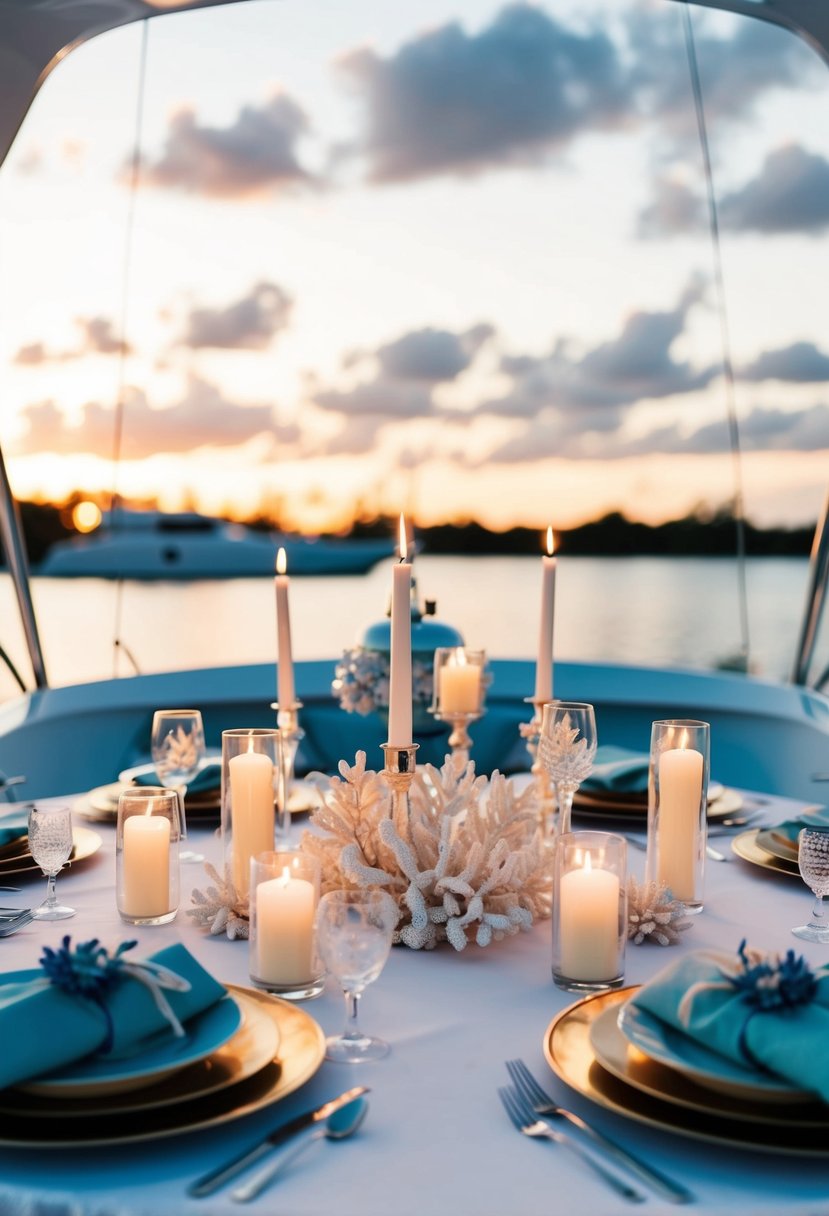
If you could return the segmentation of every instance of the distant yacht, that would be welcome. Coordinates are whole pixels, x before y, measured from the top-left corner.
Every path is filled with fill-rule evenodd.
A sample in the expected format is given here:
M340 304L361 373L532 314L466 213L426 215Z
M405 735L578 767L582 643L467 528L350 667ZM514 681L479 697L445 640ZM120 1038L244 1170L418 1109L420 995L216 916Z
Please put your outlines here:
M379 561L393 553L392 539L318 539L255 531L249 527L194 513L168 513L119 509L106 514L101 525L89 534L54 543L35 572L40 576L142 579L188 579L272 576L279 546L286 550L288 572L295 575L357 574L366 572Z

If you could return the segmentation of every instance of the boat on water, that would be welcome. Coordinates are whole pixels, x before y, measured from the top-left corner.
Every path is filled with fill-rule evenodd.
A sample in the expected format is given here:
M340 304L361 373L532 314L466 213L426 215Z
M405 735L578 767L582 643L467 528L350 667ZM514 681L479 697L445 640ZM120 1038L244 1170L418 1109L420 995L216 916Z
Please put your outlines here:
M34 571L38 576L67 578L84 577L115 579L200 579L261 577L273 575L279 548L285 548L288 569L294 575L363 574L394 551L391 542L378 539L307 538L272 532L259 532L244 526L193 512L170 513L130 510L120 507L105 514L100 526L90 533L54 543Z
M824 516L815 539L809 597L789 685L723 673L635 668L623 664L557 663L556 695L594 703L603 742L643 749L653 720L668 717L700 718L712 723L713 767L720 781L823 802L829 745L828 673L816 667L829 575L829 527ZM3 465L0 526L28 643L34 685L0 707L0 769L9 777L26 777L18 793L30 799L100 785L145 757L152 710L165 703L195 704L203 709L209 745L216 746L223 728L273 724L273 663L136 676L50 689L28 582L28 565L14 496ZM108 577L201 577L206 570L201 557L209 551L241 566L221 573L254 573L241 565L261 553L262 573L272 573L274 541L256 538L232 539L224 528L191 516L125 518L123 527L60 547L41 566L40 574L87 574ZM136 1L104 10L60 0L46 1L33 9L26 2L4 6L14 19L6 36L17 71L3 76L4 106L0 114L0 161L6 154L38 84L67 47L107 28L157 14L158 5ZM297 693L302 701L303 742L297 768L330 770L359 746L370 750L383 741L383 723L344 714L331 692L332 661L297 663ZM527 752L518 728L530 715L526 700L532 684L531 663L495 657L488 714L479 725L475 758L481 769L527 767ZM825 51L829 38L826 6L710 0L710 6L749 14L803 32ZM321 555L333 560L330 548L308 542L288 553L292 573L321 568ZM424 740L422 758L438 760L445 745L443 735ZM163 5L165 12L201 7L202 0ZM343 562L356 560L356 551L343 543ZM371 563L389 550L374 548ZM211 576L219 571L209 559Z

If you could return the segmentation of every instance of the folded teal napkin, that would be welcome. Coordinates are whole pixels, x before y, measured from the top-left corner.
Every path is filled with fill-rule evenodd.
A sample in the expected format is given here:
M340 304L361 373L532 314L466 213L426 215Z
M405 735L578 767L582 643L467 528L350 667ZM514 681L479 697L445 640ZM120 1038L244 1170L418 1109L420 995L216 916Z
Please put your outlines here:
M0 847L10 844L27 834L28 830L28 811L17 810L7 814L3 814L0 818Z
M649 759L648 755L612 745L604 745L597 748L594 766L592 772L583 782L581 788L585 791L611 791L629 793L646 793L648 788L648 777Z
M788 839L792 844L796 845L800 831L805 827L816 827L829 829L829 807L814 807L795 818L782 823L769 830Z
M221 784L221 762L208 763L201 769L187 786L187 793L192 794L211 791L219 789ZM137 785L156 786L160 783L157 773L153 770L135 776L133 780Z
M110 1040L113 1055L170 1025L148 986L129 974L118 975L99 996L104 1007L89 996L72 992L50 980L45 969L40 976L3 983L0 974L0 1043L5 1045L0 1054L0 1088L19 1084L37 1076L50 1073L93 1054ZM147 962L165 968L190 986L187 991L164 989L163 994L177 1020L182 1023L218 1002L227 991L195 959L182 944L176 944L151 955ZM53 951L53 969L65 979L74 966L70 982L83 983L83 975L95 974L92 951L79 963L71 963L67 938L59 951ZM72 957L77 960L84 950L99 945L94 942L76 948Z
M631 1002L710 1049L747 1068L761 1068L791 1083L795 1088L817 1092L824 1101L829 1101L829 978L829 964L813 971L790 950L784 958L742 949L735 955L709 951L695 952L676 961L638 991Z

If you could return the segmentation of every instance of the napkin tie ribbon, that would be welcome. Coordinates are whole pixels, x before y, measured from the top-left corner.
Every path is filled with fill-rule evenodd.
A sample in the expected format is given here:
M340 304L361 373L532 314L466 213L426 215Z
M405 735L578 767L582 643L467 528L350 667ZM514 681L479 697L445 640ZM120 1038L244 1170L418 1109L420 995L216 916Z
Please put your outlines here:
M757 1014L795 1008L810 1003L815 999L818 989L817 979L802 956L796 956L790 948L784 957L748 948L744 939L738 948L738 961L731 963L717 960L722 981L706 980L693 984L683 998L678 1009L678 1016L684 1027L690 1025L694 1000L699 993L707 991L735 990L741 1002L749 1007L738 1037L738 1046L746 1061L756 1068L765 1070L765 1065L754 1056L747 1042L748 1026Z
M71 936L66 935L57 951L45 946L40 961L49 981L71 995L86 997L99 1007L105 1018L107 1034L99 1050L103 1054L112 1051L114 1039L114 1028L111 1012L105 1000L106 994L125 977L130 977L141 983L149 990L159 1011L168 1023L176 1037L184 1037L185 1031L166 996L165 991L188 992L191 988L190 982L168 968L153 961L133 962L122 957L125 952L135 947L136 941L123 942L112 955L96 938L80 944L73 950L71 946Z

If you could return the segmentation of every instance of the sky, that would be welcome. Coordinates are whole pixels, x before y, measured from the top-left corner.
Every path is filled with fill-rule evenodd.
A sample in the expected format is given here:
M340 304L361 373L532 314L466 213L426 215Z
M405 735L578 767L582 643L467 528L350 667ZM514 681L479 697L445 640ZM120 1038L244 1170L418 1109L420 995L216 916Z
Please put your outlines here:
M319 0L251 0L223 8L156 18L149 23L136 190L131 192L142 26L119 29L77 49L48 77L0 173L0 437L17 496L58 500L76 490L246 516L263 510L304 531L344 528L355 515L406 511L421 525L472 518L492 528L575 524L614 509L650 523L730 502L735 494L722 340L702 166L679 4L670 0L522 3L422 0L417 5ZM692 23L703 85L721 230L726 311L747 515L760 525L815 520L826 494L829 444L829 243L829 71L811 50L782 29L695 8Z

